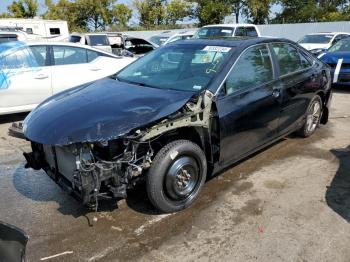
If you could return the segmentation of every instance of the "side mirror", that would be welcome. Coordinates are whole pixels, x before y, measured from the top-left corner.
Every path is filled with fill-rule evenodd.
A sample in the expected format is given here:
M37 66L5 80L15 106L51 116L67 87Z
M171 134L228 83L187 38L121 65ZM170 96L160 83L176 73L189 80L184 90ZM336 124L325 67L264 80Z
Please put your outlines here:
M0 261L9 261L18 262L25 261L25 252L27 243L29 238L23 231L11 225L1 222L0 223Z

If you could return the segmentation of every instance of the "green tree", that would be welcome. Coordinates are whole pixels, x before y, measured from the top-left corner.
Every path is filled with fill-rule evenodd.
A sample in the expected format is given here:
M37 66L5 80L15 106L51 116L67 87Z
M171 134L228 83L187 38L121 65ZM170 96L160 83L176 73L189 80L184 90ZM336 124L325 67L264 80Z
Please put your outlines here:
M112 9L112 21L113 23L117 23L120 28L126 28L128 23L132 16L133 11L127 5L123 4L115 4Z
M188 0L191 2L196 4L196 6L194 12L194 17L198 19L199 21L199 26L202 26L210 24L217 24L222 22L226 16L232 13L232 7L228 0Z
M282 11L277 15L273 22L276 23L290 23L311 22L328 21L332 21L349 20L348 12L349 8L349 0L278 0L277 2L282 6Z
M192 13L192 4L183 0L173 0L171 1L166 3L166 17L165 19L167 24L174 25L179 21L183 21L184 18L190 16Z
M165 21L165 0L134 0L133 4L139 14L140 26L147 28L145 29L150 29L160 25Z
M14 0L12 4L7 7L8 10L10 14L10 16L18 18L32 18L36 16L39 8L39 5L37 0L17 0L19 1Z
M82 20L86 23L88 29L96 31L99 30L105 30L107 26L111 24L112 20L112 9L114 4L117 0L78 0L75 2L79 12L78 18Z
M244 11L247 17L249 22L256 24L264 24L269 22L269 16L271 7L274 2L273 0L246 0L245 6L245 10Z
M80 11L77 7L77 5L75 2L71 2L68 0L60 0L56 3L55 4L50 0L45 0L45 3L47 7L47 12L42 16L46 19L59 20L63 20L67 21L69 28L70 31L78 31L78 32L87 30L86 29L87 25L85 20L80 19L81 16Z

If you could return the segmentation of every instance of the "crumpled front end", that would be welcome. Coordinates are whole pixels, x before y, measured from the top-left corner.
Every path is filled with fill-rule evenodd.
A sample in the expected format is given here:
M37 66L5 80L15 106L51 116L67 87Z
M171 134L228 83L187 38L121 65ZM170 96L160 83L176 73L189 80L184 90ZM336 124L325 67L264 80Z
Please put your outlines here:
M44 169L51 178L64 188L80 197L84 204L91 205L97 207L98 199L109 198L125 198L127 189L133 187L138 181L143 179L144 175L152 164L152 160L155 155L161 148L166 143L182 128L189 127L209 129L209 125L210 113L212 101L212 94L208 91L192 99L175 112L153 123L149 123L139 128L131 130L127 134L104 141L99 140L93 141L86 141L61 145L48 145L38 142L32 141L32 146L33 152L24 154L27 161L26 167L37 169Z

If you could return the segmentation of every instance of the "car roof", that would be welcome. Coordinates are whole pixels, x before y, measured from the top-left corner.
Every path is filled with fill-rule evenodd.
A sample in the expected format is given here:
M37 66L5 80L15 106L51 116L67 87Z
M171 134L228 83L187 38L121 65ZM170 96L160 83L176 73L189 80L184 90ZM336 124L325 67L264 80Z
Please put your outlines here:
M194 35L196 32L197 31L184 31L186 32L182 32L176 33L170 37L179 36L190 35Z
M2 55L8 50L25 46L41 45L62 46L78 47L95 51L114 57L120 57L111 53L103 51L104 50L99 49L89 46L75 43L65 42L39 42L33 41L29 42L15 41L13 42L9 42L0 44L0 54Z
M311 33L306 35L327 35L325 34L332 35L343 34L347 34L349 35L350 33L344 32L320 32L316 33Z
M243 23L241 24L216 24L203 26L202 28L211 27L232 27L247 26L252 26L256 27L255 26L254 24Z
M32 41L27 43L28 46L39 45L49 45L54 46L52 45L59 46L66 46L75 47L79 47L91 50L101 52L99 53L103 53L107 55L118 57L112 53L106 52L100 49L95 48L91 46L86 45L77 43L65 42L38 42Z
M287 39L282 38L262 37L226 37L222 38L204 38L181 40L169 44L169 45L184 44L192 44L217 46L240 47L246 47L262 43L275 42L282 42L293 43L293 42Z

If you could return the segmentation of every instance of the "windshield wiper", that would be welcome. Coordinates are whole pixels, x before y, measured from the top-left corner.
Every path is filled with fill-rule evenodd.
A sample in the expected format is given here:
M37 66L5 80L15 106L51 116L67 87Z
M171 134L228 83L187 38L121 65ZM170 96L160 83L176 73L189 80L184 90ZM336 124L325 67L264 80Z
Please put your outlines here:
M121 79L116 76L116 80L121 81L119 82L124 82L135 85L146 87L156 88L159 89L159 87L153 86L145 83L132 81L131 80Z

